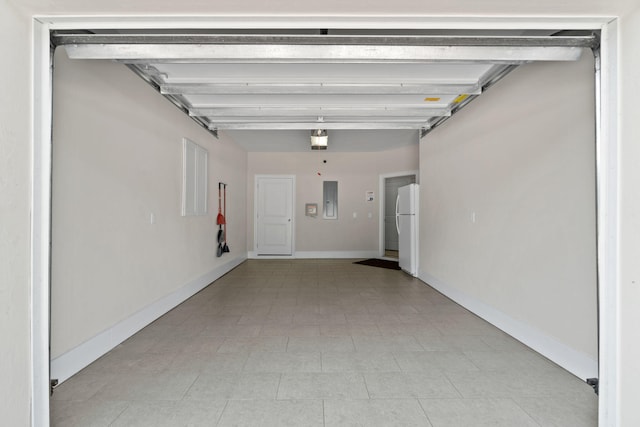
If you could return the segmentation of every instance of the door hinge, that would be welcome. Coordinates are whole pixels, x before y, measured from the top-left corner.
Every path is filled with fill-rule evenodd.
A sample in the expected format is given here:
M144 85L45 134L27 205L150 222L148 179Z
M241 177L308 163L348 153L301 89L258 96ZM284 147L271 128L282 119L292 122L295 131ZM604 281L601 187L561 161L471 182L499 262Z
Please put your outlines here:
M52 396L55 388L57 387L59 383L58 379L51 379L50 382L50 396Z
M588 385L589 385L593 388L595 393L598 395L599 393L599 379L597 378L588 378L586 381Z

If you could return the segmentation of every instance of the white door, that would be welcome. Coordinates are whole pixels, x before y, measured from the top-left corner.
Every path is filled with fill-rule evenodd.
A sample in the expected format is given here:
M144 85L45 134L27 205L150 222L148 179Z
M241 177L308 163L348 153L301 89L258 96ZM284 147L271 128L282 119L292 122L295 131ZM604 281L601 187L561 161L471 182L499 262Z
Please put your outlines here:
M256 181L256 254L261 255L292 255L293 221L293 198L294 182L293 177L258 177Z

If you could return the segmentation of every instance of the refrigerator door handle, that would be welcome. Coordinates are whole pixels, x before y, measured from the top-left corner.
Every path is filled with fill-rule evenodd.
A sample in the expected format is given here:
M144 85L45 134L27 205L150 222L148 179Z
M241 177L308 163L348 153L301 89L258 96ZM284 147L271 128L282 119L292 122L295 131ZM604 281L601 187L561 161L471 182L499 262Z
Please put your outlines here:
M396 213L395 217L396 227L398 234L400 234L399 219L399 200L400 198L399 193L396 199Z

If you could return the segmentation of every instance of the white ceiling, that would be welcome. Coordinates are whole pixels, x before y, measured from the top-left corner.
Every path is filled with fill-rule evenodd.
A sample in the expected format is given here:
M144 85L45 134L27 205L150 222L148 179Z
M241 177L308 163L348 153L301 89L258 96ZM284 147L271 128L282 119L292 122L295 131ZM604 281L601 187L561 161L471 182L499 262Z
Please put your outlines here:
M178 31L160 33L148 31L127 33L102 31L97 34L59 34L53 38L59 44L65 45L70 58L117 60L125 64L212 133L225 132L248 151L308 151L310 132L315 129L328 129L330 151L378 151L417 143L420 137L452 115L517 66L531 61L572 60L579 58L585 37L547 36L549 31L516 35L512 32L477 33L405 31L332 31L324 30L248 32L229 31L186 33Z

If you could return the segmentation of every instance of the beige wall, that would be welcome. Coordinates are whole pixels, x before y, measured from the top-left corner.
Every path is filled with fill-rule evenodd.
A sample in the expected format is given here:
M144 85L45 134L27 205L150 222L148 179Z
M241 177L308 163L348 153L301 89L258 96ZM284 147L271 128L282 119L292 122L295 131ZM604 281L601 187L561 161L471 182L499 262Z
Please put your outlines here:
M597 361L597 301L596 272L594 88L593 55L587 50L580 62L531 64L522 66L448 122L421 141L421 271L506 315L538 330Z
M380 200L379 187L379 174L417 170L418 166L418 144L398 149L371 153L312 152L304 153L249 153L247 188L248 248L253 251L254 245L253 221L254 215L254 197L255 175L271 174L296 175L295 238L295 250L316 252L355 251L377 251L379 246L379 204ZM322 205L322 183L322 181L338 181L338 220L323 220L320 212L317 218L305 217L305 203L317 203L320 210ZM375 202L367 202L364 195L368 191L375 191ZM368 213L372 213L372 219L368 218ZM357 218L352 218L355 211Z
M56 357L192 281L208 273L232 257L245 256L246 153L223 135L217 140L149 87L123 65L107 61L83 61L67 59L65 49L56 49L54 91L52 269L52 357ZM187 137L209 150L209 192L207 216L181 217L182 137ZM231 253L220 258L216 257L217 181L229 183L227 210Z

